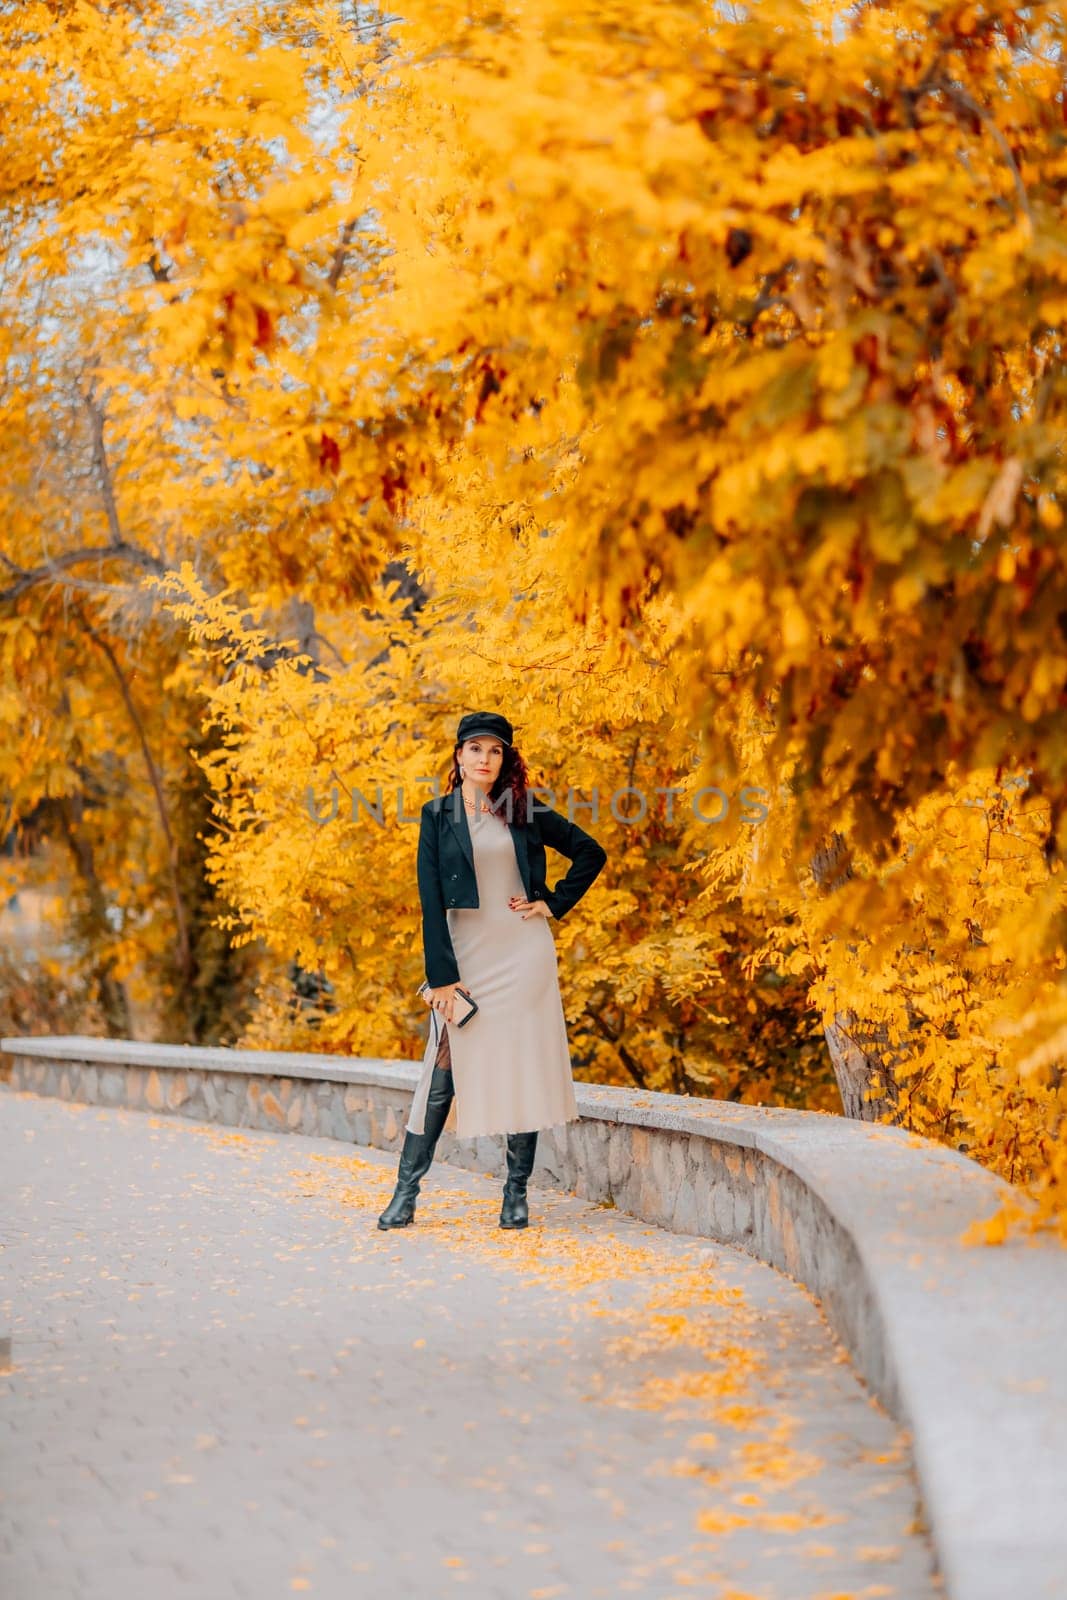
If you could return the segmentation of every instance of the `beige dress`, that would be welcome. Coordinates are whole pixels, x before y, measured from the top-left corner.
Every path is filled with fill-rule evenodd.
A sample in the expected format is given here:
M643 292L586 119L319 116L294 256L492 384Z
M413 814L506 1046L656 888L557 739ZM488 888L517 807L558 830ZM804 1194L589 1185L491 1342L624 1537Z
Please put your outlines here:
M446 917L462 983L478 1005L478 1012L463 1028L443 1022L433 1011L421 1075L407 1125L414 1132L422 1132L425 1104L442 1028L447 1029L455 1096L445 1128L461 1138L540 1129L578 1119L566 1025L559 986L556 949L549 919L540 913L524 918L508 906L510 896L526 897L509 829L498 817L483 813L468 817L479 897L478 908L447 908Z

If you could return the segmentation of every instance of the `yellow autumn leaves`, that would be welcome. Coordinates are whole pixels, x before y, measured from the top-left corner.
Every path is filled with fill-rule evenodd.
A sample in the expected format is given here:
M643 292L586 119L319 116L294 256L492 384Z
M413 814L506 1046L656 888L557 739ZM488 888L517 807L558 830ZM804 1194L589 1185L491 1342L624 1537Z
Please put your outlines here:
M855 1017L872 1086L891 1075L897 1116L1042 1189L1048 1216L1063 1211L1067 798L1063 751L1067 594L1061 549L1064 255L1059 76L1064 18L1054 6L951 8L907 0L848 16L784 2L733 18L691 4L413 4L393 26L354 31L341 8L292 6L267 29L252 6L144 8L140 14L23 11L5 95L5 271L20 313L5 335L3 756L12 827L60 788L67 816L50 840L84 895L98 979L117 957L104 909L118 901L146 954L143 992L192 993L193 957L220 926L256 946L238 984L247 1039L277 1043L292 1026L283 974L292 960L327 977L338 1009L297 1035L374 1054L413 1051L415 1017L400 1000L418 971L411 840L403 829L313 822L303 795L400 786L441 773L459 711L499 704L543 779L560 790L681 784L683 819L636 828L579 813L610 847L613 868L559 935L576 1058L587 1075L657 1087L832 1106L822 1028ZM685 804L701 785L761 784L773 802L766 826L700 824ZM852 879L830 889L811 865L835 835L845 841ZM207 781L215 828L177 822ZM187 952L175 973L170 946L184 912ZM278 664L277 640L308 661ZM140 585L181 571L176 590Z

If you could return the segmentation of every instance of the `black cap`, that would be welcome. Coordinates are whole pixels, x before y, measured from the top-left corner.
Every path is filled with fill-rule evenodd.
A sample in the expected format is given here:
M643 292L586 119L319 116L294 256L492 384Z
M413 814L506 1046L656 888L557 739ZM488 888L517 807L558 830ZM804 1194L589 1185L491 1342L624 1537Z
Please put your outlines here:
M457 727L456 744L461 744L479 734L488 734L496 737L509 747L513 744L513 729L509 721L499 714L488 712L474 712L463 715Z

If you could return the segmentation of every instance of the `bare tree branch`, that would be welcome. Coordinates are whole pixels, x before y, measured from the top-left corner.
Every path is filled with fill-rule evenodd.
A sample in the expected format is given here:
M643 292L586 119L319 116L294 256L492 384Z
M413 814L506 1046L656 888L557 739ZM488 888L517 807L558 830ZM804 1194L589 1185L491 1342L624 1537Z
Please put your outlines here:
M621 1030L612 1028L603 1015L590 1004L585 1006L585 1015L589 1017L600 1034L612 1044L617 1052L621 1062L639 1089L646 1090L648 1086L647 1081L634 1055L621 1041Z
M938 79L925 85L927 92L940 92L958 107L979 120L989 131L998 145L1012 176L1019 204L1025 215L1032 221L1033 215L1028 195L1015 159L1004 133L989 112L960 87L944 79Z
M113 546L122 544L122 538L112 477L108 461L104 437L105 415L96 402L94 393L90 390L83 398L90 420L92 443L93 465L97 474Z
M178 847L172 830L160 773L151 751L144 725L121 666L110 643L92 624L79 603L74 608L86 633L101 650L109 664L118 683L121 695L135 730L155 797L157 810L168 851L168 867L178 935L178 969L187 984L192 978L192 960L186 913L178 873Z
M166 568L160 560L141 548L120 538L116 542L103 546L87 546L64 552L33 568L21 568L4 555L3 562L10 570L19 574L15 582L0 591L0 603L13 600L34 587L60 577L64 571L88 561L121 558L160 576L165 574Z
M332 290L336 290L347 263L349 247L357 225L357 220L353 218L344 224L339 241L335 249L327 279L327 283Z

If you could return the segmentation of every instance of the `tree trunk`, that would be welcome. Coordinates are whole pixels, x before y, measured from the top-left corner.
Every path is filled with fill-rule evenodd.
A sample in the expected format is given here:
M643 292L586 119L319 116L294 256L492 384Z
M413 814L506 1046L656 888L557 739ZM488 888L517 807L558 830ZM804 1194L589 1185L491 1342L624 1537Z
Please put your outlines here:
M879 1121L888 1114L895 1120L899 1104L899 1091L895 1075L895 1063L903 1053L889 1044L886 1024L862 1022L852 1010L843 1010L824 1023L824 1032L845 1116L860 1120ZM849 847L841 834L834 832L812 859L813 877L818 887L831 893L854 876Z
M110 1037L131 1038L131 1020L127 993L124 984L113 975L111 957L105 953L107 945L114 941L114 931L107 917L107 899L96 871L92 846L81 827L84 806L81 795L59 797L57 804L58 816L75 866L84 886L87 900L86 922L87 942L93 956L99 1001Z
M888 1044L884 1025L864 1026L850 1010L838 1014L824 1025L824 1032L845 1115L860 1120L877 1121L889 1114L895 1118L900 1098L893 1070L893 1052ZM891 1058L884 1064L881 1059L883 1051Z

